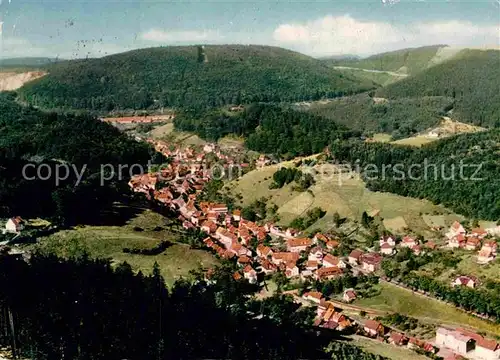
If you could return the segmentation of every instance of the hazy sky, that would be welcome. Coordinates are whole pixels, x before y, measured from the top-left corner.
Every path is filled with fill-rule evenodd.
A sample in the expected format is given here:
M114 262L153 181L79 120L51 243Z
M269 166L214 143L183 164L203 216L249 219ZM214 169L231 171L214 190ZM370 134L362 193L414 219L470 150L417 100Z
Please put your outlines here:
M233 43L277 45L315 56L346 54L365 55L407 47L436 44L467 46L500 45L500 0L471 0L467 1L447 0L341 0L278 1L204 0L190 1L138 0L0 0L0 57L44 56L69 58L104 55L142 47L181 44L226 44Z

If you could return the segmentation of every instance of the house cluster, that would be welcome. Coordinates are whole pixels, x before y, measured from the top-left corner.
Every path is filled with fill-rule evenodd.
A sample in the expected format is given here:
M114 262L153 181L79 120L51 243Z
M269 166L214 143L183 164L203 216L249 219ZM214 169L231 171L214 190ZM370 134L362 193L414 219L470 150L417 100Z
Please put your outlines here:
M256 256L252 259L245 258L245 263L238 257L237 262L243 266L247 261L256 264L256 270L265 274L270 274L280 270L284 272L287 278L293 278L327 280L342 276L347 265L341 258L331 255L328 251L327 243L332 249L340 244L324 234L317 234L312 238L300 237L300 233L292 229L283 230L271 223L259 226L252 222L241 219L237 225L232 224L225 229L235 242L241 241L243 247L249 244L245 238L255 237L258 242L256 249ZM286 242L286 251L264 245L263 241L268 236L278 236L284 238ZM301 255L307 256L307 260L299 267L297 263ZM244 267L243 272L249 271L248 267ZM326 242L320 245L322 241Z
M385 326L378 321L369 319L371 320L366 320L362 326L362 333L369 337L378 339L380 341L385 341L395 346L406 347L409 349L415 350L419 349L429 353L435 354L437 350L434 345L429 342L424 341L415 337L408 336L403 333L396 331Z
M500 359L500 346L496 340L488 339L480 335L461 328L455 329L455 330L442 327L437 329L435 342L441 349L437 355L444 358L456 358L460 356L476 360L496 360Z
M446 234L447 242L447 246L450 248L460 248L472 251L478 250L477 262L481 264L485 264L495 259L497 254L497 242L491 239L487 239L487 236L495 236L495 228L489 229L476 228L468 232L465 229L458 221L455 221Z
M379 238L380 253L386 255L392 255L396 253L396 249L399 245L400 248L409 248L416 256L423 254L428 250L433 250L437 247L433 242L428 242L424 244L420 244L418 240L414 237L408 235L404 236L399 244L396 243L396 239L392 236L386 235Z
M151 123L168 121L174 119L175 115L173 114L166 115L161 115L141 116L119 117L103 118L99 119L104 122L122 124L138 124Z
M372 273L380 269L383 258L381 254L374 252L366 253L359 249L355 249L349 254L348 259L348 263L356 270L358 270L364 273Z
M313 291L311 292L304 293L302 297L306 300L308 300L317 305L317 312L315 321L313 325L322 328L340 331L353 327L357 323L343 314L341 309L335 308L334 304L324 299L321 292Z

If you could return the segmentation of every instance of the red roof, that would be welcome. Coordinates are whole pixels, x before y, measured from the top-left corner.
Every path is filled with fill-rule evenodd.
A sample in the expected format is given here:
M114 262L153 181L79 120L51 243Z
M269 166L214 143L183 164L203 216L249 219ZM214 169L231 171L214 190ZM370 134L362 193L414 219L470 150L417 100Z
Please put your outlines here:
M371 330L378 331L382 325L382 324L374 320L367 320L364 325L364 327L369 329Z
M364 254L363 251L359 250L360 249L356 249L352 251L349 256L350 258L354 258L358 260L359 260L362 255Z

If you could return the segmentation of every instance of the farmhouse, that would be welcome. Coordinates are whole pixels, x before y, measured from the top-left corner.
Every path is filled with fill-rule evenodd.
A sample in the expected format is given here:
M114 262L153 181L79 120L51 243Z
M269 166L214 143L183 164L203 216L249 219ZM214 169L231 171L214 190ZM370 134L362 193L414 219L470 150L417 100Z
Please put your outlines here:
M469 237L467 238L465 248L468 250L476 250L481 244L481 242L479 238L474 236L475 237Z

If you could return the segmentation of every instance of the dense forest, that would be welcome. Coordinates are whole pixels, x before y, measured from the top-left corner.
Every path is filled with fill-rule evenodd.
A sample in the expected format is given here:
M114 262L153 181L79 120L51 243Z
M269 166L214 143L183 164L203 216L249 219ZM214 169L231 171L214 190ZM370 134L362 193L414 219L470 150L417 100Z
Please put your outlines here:
M361 131L368 135L381 132L391 134L393 139L398 139L412 136L419 132L438 125L442 116L453 107L453 99L445 97L433 97L407 98L376 101L365 93L359 95L332 100L326 103L318 102L305 107L297 107L313 114L324 117L355 130Z
M235 115L226 114L223 110L211 111L200 111L193 110L185 111L175 118L174 123L177 130L192 131L204 138L214 140L231 133L246 136L246 145L249 149L266 153L272 153L289 157L314 154L323 151L334 139L345 139L355 136L360 136L359 132L353 131L328 119L303 112L266 104L255 104L248 107L243 111Z
M142 49L96 59L77 60L58 63L48 66L49 75L25 85L20 91L22 98L32 104L46 108L65 108L99 110L140 109L188 106L215 107L223 105L256 102L271 102L319 99L326 97L336 97L374 89L374 84L368 81L362 82L358 79L333 70L319 60L291 51L270 46L214 45L202 48L195 46L176 46Z
M368 188L374 191L385 191L416 198L426 198L436 203L442 204L458 213L469 217L496 221L500 219L500 164L498 155L500 148L500 130L496 129L491 131L457 136L432 143L421 148L377 143L368 143L359 141L335 142L331 148L333 157L339 161L353 164L357 162Z
M124 262L113 268L108 260L91 260L84 256L78 259L66 260L33 254L29 264L7 255L0 260L0 345L13 346L17 353L31 359L46 360L72 359L141 360L218 358L223 359L272 359L323 358L332 357L339 360L382 360L383 358L365 352L345 342L338 342L340 335L332 330L315 331L311 326L314 313L311 308L301 308L289 297L279 294L264 300L251 300L246 296L256 290L245 281L235 281L232 276L234 270L227 264L213 270L208 284L204 279L203 272L197 272L194 284L181 279L170 289L166 288L158 266L154 267L152 275L134 274L129 265ZM325 352L328 346L332 354Z
M453 118L460 121L488 127L500 127L500 51L494 50L485 51L477 50L464 50L452 59L432 67L416 75L394 83L377 91L377 96L385 97L393 99L400 98L430 96L440 96L451 97L454 101Z
M50 218L59 222L70 224L91 221L114 202L128 192L127 187L129 168L124 168L119 174L118 165L142 164L145 168L153 152L149 145L138 142L121 133L117 129L90 116L78 116L47 113L28 107L24 107L14 102L12 94L4 93L0 95L0 197L0 216L6 217L16 215L27 217L37 217ZM101 175L110 176L111 164L116 172L112 179L101 184ZM59 171L60 178L68 177L56 184L56 171ZM107 173L101 174L101 165L110 164L104 168ZM69 173L62 167L69 166ZM78 174L82 174L80 182Z

